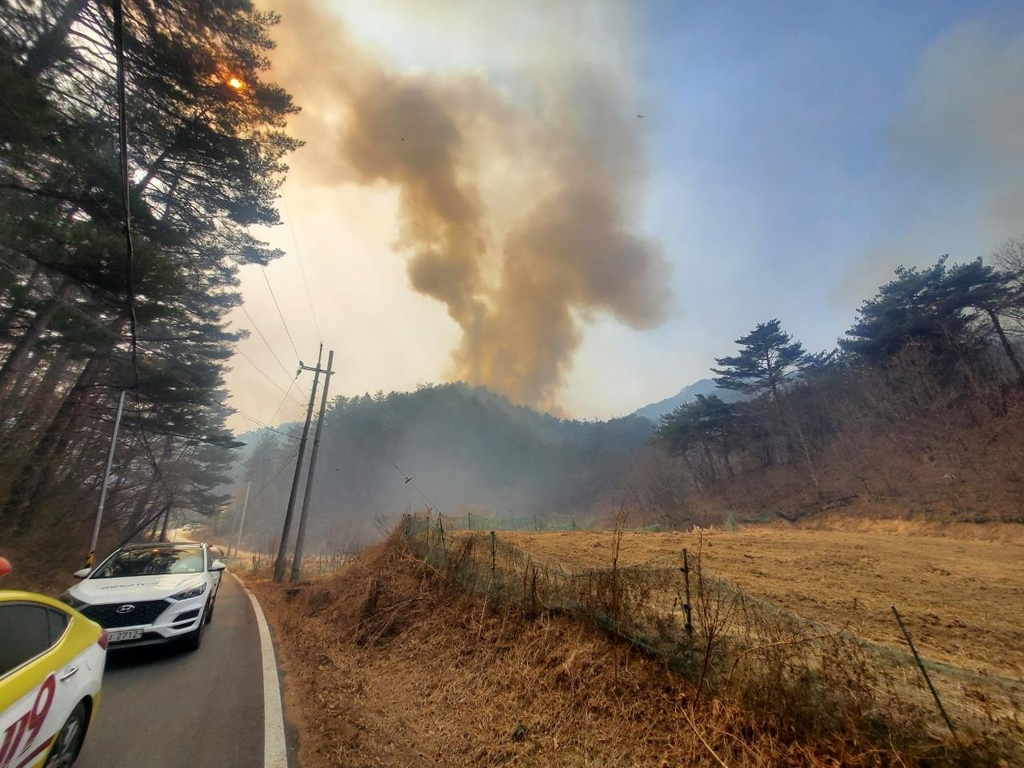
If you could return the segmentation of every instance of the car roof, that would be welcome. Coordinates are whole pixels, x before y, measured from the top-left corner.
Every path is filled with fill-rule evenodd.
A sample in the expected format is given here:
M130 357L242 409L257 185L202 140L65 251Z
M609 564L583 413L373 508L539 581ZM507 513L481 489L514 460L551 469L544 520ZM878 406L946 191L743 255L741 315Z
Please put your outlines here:
M122 549L127 550L161 548L200 548L206 545L201 542L152 542L150 543L134 543L125 545Z

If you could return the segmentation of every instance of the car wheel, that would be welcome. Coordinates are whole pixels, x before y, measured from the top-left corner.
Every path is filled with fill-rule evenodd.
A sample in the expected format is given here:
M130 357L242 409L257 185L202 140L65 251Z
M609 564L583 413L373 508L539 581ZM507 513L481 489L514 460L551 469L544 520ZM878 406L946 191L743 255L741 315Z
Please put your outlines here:
M205 628L208 621L205 615L200 621L198 627L190 633L182 637L180 641L181 647L185 652L193 652L199 649Z
M73 765L82 747L88 725L86 701L79 702L66 721L56 737L46 762L44 768L68 768Z
M212 620L214 612L215 606L215 598L209 605L205 618L204 624L209 624Z

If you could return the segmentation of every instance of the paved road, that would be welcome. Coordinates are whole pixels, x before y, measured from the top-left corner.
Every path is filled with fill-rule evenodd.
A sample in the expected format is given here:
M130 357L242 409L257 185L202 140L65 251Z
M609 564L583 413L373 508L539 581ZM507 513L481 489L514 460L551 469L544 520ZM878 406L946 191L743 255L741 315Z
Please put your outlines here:
M151 647L108 653L100 709L75 768L262 768L264 755L264 709L260 641L255 617L247 596L235 580L225 574L218 596L214 618L206 630L201 648L192 654Z

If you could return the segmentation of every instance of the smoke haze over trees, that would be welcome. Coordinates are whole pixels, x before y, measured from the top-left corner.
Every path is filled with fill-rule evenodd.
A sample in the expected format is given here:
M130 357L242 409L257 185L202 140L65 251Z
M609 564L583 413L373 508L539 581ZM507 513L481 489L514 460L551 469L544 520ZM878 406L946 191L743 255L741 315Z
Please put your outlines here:
M516 405L484 389L458 384L421 388L415 392L334 399L327 413L309 519L313 538L341 548L373 538L376 521L392 523L405 511L425 511L463 517L468 513L486 517L574 520L579 527L605 524L612 509L623 502L624 484L634 458L654 432L650 421L636 416L604 422L566 421ZM236 468L236 483L251 482L251 492L246 520L247 540L254 545L267 544L278 535L294 468L296 441L276 434L255 432L241 437L250 444L246 461Z

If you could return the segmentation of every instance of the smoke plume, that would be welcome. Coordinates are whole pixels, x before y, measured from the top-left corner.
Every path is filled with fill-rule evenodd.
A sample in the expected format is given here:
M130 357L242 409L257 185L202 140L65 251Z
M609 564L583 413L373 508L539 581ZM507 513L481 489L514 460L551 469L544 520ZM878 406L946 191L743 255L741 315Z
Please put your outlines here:
M503 394L518 402L552 409L584 327L596 313L607 313L637 330L662 322L669 302L666 261L656 246L628 230L645 172L642 131L634 104L623 102L614 80L582 60L556 56L523 89L500 88L480 74L438 76L400 71L382 56L357 45L342 22L312 0L290 0L275 4L284 19L275 34L279 47L273 54L274 75L304 109L293 125L296 134L308 144L295 158L296 170L305 183L382 185L398 189L400 205L399 248L408 255L408 276L413 289L444 304L463 336L452 358L452 376Z

